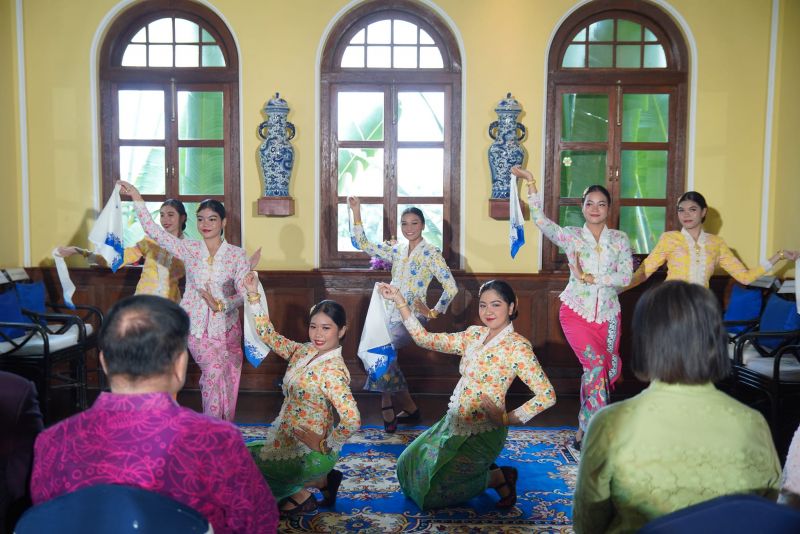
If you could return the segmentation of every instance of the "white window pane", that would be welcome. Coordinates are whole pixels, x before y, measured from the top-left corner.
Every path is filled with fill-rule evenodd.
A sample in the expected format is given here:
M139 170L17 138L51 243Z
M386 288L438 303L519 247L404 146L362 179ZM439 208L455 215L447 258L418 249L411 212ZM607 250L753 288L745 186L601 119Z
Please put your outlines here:
M367 26L367 44L389 44L391 41L391 20L387 20L377 21Z
M199 45L176 45L175 50L175 66L180 67L199 67Z
M419 40L420 44L426 45L430 45L435 44L434 40L431 37L425 30L420 29L420 33Z
M396 44L417 44L417 26L406 21L400 20L393 20L394 28L393 42Z
M397 167L398 197L411 196L443 196L444 157L443 159L444 150L440 148L400 148L397 155L398 161Z
M382 196L384 179L383 171L384 165L384 154L383 149L342 148L338 150L338 196Z
M398 226L396 231L398 236L402 236L401 225L401 213L408 207L417 207L422 211L425 218L425 227L421 236L427 241L441 250L443 241L442 233L443 223L443 204L398 204L397 213Z
M353 46L351 45L346 48L343 54L341 64L341 68L364 68L364 46Z
M664 50L661 45L644 45L644 68L666 68L667 64Z
M138 31L131 40L131 42L138 43L145 43L146 41L146 28L143 27L143 28Z
M395 46L393 49L393 68L417 68L417 46Z
M361 141L383 141L384 113L384 92L338 92L337 105L337 136L338 140Z
M173 67L173 45L150 45L148 49L149 55L149 66L154 67Z
M120 166L119 173L120 179L131 183L137 187L142 194L165 194L165 148L156 146L120 146Z
M444 141L444 92L399 92L398 97L399 103L398 136L399 141Z
M160 19L153 22L148 25L149 29L149 42L154 43L169 43L173 42L172 19L170 18L163 18L165 19Z
M124 52L122 60L122 66L129 67L143 67L147 66L146 59L147 49L147 45L139 45L129 44Z
M175 21L175 42L180 43L194 43L199 42L199 26L195 23L186 19L176 18Z
M425 47L420 47L420 68L443 68L443 60L438 47L433 47L427 46Z
M380 204L362 204L361 208L363 228L368 239L374 243L378 243L383 241L383 206ZM337 228L338 232L337 247L339 251L354 251L358 250L352 244L350 234L348 217L350 216L348 204L340 203L337 210Z
M204 45L202 48L202 67L225 67L225 59L220 47L217 45Z
M657 41L657 37L655 35L652 31L646 28L645 29L645 38L644 40L648 42L652 42Z
M367 68L390 68L391 66L390 59L391 47L387 46L367 46Z
M118 94L118 101L119 135L120 139L164 139L165 134L164 101L164 92L157 90L120 90Z
M365 42L365 35L366 31L365 29L361 29L356 33L350 41L351 44L364 44Z

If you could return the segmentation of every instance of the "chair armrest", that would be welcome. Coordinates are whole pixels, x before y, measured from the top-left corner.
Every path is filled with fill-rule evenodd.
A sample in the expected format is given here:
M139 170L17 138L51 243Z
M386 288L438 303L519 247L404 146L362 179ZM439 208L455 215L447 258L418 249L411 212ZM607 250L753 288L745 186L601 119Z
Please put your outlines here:
M795 337L800 336L800 330L793 330L791 331L761 331L744 333L735 339L734 352L734 365L743 365L743 353L744 343L748 341L756 341L761 337ZM760 354L764 355L763 352L756 347Z
M70 308L63 304L55 303L47 303L48 307L58 312L65 311L83 310L85 313L78 316L85 322L92 322L93 319L96 320L95 331L99 332L100 328L103 324L104 318L102 311L97 307L89 305L75 305L73 310Z
M86 329L85 324L80 317L71 314L53 313L40 313L22 308L22 313L30 317L35 323L42 324L46 324L45 328L49 334L58 335L65 333L71 326L77 326L79 330L79 341L82 342L86 339ZM62 325L57 329L53 330L50 325L51 322Z
M784 355L793 355L800 364L800 345L795 344L793 345L788 345L780 348L776 353L774 357L773 372L773 380L780 381L780 367L781 361Z
M756 325L761 321L757 317L756 319L744 320L731 320L723 321L723 325L727 327L728 326L741 326Z
M0 329L0 342L6 342L11 344L14 348L11 350L0 354L10 354L26 345L28 341L34 337L37 333L42 336L45 353L49 352L49 345L48 332L46 328L40 324L31 323L0 322L0 327L5 328L13 328L26 331L24 339L20 341L14 341L20 338L12 338Z

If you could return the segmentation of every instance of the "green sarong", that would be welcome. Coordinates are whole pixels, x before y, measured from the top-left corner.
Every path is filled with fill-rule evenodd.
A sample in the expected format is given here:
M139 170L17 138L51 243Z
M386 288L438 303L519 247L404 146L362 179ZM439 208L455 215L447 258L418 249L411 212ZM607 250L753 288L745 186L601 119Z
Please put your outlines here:
M280 460L265 460L261 458L261 450L266 442L262 440L246 444L249 450L270 488L277 502L296 493L307 486L309 482L316 480L326 475L333 469L339 457L338 452L332 452L327 455L314 451L304 456Z
M406 496L410 498L422 509L440 508L462 503L480 494L487 488L489 476L489 467L499 455L503 448L508 431L506 427L470 436L453 435L444 417L414 440L403 452L397 460L397 474L401 488Z

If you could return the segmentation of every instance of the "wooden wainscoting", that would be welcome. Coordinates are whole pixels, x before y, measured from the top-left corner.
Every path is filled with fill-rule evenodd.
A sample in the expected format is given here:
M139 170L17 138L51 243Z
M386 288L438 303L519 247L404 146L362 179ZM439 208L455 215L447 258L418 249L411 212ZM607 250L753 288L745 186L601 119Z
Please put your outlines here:
M483 282L500 277L512 285L519 299L519 315L514 324L517 331L532 341L535 353L559 394L577 394L581 367L565 340L558 321L560 302L558 296L566 284L566 274L560 273L518 274L468 273L456 271L454 275L459 291L447 314L429 323L430 331L461 331L473 324L479 324L477 301L478 289ZM271 317L278 331L293 340L307 341L307 316L312 305L322 299L332 299L341 303L347 311L349 327L343 345L343 354L351 373L354 392L360 390L365 380L365 375L356 351L373 286L377 281L389 281L389 273L364 270L314 270L310 271L260 271L260 277L266 291ZM401 365L413 392L450 394L458 381L458 358L408 346L400 354ZM73 268L70 272L76 286L75 303L96 305L106 312L119 298L133 294L140 272L138 267L126 267L115 273L103 268ZM618 394L632 394L644 387L630 372L630 324L635 303L644 290L664 277L657 273L650 282L621 295L623 312L621 350L623 362L623 380L617 387ZM285 369L285 362L271 354L257 369L247 363L243 366L241 390L277 391ZM29 268L30 277L44 280L52 300L61 301L60 285L54 268ZM187 380L187 388L198 388L199 370L192 362ZM721 277L712 280L712 288L720 298L729 278ZM429 294L429 304L434 304L442 289L433 281ZM511 392L524 393L527 388L517 380ZM96 367L96 358L92 355L90 367ZM90 379L96 384L96 375Z

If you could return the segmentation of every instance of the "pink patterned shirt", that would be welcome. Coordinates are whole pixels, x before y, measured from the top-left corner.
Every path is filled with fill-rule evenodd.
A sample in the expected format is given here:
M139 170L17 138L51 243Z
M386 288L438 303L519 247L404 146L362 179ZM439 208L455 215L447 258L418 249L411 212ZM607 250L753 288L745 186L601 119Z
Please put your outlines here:
M36 440L31 490L34 505L85 487L100 484L119 484L137 487L170 497L191 507L208 519L217 533L275 533L277 528L278 514L274 498L245 446L240 431L230 423L180 407L166 392L124 395L103 392L91 408L55 425L41 433Z
M244 249L224 242L212 259L204 241L177 238L154 222L144 202L136 202L135 210L145 232L164 249L184 263L186 274L185 292L181 304L191 318L191 335L200 339L206 331L209 337L219 337L232 327L239 319L238 307L243 303L242 295L247 294L243 284L243 277L251 270ZM205 287L209 284L213 296L223 301L225 308L222 312L213 312L202 298L199 289Z
M579 263L583 272L594 276L595 284L584 283L571 271L568 284L560 296L561 301L588 322L602 323L615 319L621 310L617 294L631 283L633 269L629 238L624 232L604 227L598 242L585 225L581 228L572 226L562 227L544 216L541 195L529 195L529 203L533 220L545 236L556 245L564 250L570 263Z

